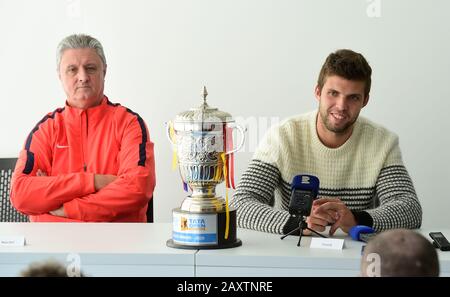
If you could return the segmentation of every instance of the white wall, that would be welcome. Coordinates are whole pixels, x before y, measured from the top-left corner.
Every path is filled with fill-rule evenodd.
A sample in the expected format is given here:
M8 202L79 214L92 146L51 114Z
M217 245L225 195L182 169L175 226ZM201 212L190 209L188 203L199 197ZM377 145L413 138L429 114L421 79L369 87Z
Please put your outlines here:
M256 123L249 127L250 139L243 153L238 153L236 163L238 180L248 163L260 134L264 133L272 118L279 119L316 108L313 90L320 67L328 54L338 48L350 48L363 53L374 70L370 104L361 113L398 133L405 163L413 179L424 210L424 227L437 228L449 225L450 196L447 185L450 181L449 130L448 113L450 109L448 86L450 82L450 2L443 0L428 1L424 0L229 0L225 1L203 0L114 1L108 0L47 0L35 1L1 0L0 5L0 132L1 138L0 157L16 156L33 126L47 113L64 104L64 94L55 73L55 49L58 42L67 35L77 32L90 33L104 44L108 62L108 70L105 91L113 102L119 102L139 113L147 123L156 148L157 186L155 194L156 222L170 222L172 208L179 206L184 196L178 172L171 171L171 150L164 134L164 122L173 118L179 112L199 104L201 87L206 84L210 93L209 104L231 113L241 122ZM224 194L223 184L218 190Z

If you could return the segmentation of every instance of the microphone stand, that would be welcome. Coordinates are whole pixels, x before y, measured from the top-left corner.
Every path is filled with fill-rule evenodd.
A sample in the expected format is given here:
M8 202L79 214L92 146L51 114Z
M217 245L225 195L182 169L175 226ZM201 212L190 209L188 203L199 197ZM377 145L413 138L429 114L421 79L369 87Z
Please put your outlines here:
M308 227L306 221L306 217L302 215L300 217L299 226L288 233L282 236L281 239L282 240L286 237L300 230L299 234L299 238L297 246L300 246L300 244L302 237L303 230L308 230L323 238L327 238L327 237Z

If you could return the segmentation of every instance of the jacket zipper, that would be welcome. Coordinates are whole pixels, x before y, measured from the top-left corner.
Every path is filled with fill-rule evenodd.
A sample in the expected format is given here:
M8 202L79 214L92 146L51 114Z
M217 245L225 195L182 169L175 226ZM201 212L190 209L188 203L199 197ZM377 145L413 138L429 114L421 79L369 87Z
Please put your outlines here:
M86 131L84 131L83 128L83 124L82 115L81 118L80 122L81 140L82 158L83 167L83 171L86 172L87 170L86 158L85 151L86 153L85 146L86 142L87 144L87 139L88 121L88 115L86 110L82 112L85 114L86 118ZM85 140L84 134L86 132L86 138Z
M86 109L85 113L86 111L86 135L85 144L87 147L88 140L88 124L89 126L88 117L88 113ZM83 155L84 163L84 170L86 173L87 169L86 159L85 155ZM84 153L88 150L87 149L82 152Z

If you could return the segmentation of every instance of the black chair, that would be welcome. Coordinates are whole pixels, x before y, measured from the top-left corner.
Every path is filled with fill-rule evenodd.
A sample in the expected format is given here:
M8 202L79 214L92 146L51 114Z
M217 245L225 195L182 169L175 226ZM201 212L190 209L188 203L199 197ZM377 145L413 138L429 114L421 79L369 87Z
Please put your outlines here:
M153 211L154 213L153 206L153 197L151 197L150 201L149 201L147 210L146 214L147 218L147 223L153 223L154 221L154 216Z
M0 222L29 222L28 216L20 213L11 205L10 198L10 187L12 174L16 163L18 158L0 158Z

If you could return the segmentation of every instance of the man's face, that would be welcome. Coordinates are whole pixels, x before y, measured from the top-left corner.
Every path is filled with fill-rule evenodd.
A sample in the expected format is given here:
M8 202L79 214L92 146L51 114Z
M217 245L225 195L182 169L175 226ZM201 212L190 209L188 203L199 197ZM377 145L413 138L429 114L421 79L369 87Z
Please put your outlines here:
M350 80L334 75L327 78L321 91L317 85L315 92L316 97L319 102L319 116L321 121L327 130L339 134L344 134L349 131L359 115L360 111L368 102L369 96L365 97L364 95L365 87L365 82Z
M82 109L86 109L100 104L103 97L104 85L104 80L106 72L106 68L95 50L90 48L82 48L78 49L68 49L63 52L59 69L59 77L62 83L65 92L67 96L67 101L70 106Z

